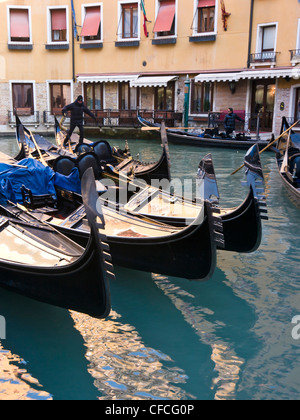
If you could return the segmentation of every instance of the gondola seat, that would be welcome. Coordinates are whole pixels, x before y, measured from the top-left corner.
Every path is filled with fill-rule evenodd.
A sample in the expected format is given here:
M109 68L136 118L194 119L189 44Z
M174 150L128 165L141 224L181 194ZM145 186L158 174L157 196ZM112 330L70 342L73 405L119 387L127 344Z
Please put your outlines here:
M68 156L60 156L55 160L53 164L53 168L54 172L57 172L63 175L68 176L72 173L73 170L76 166L76 161L70 157Z
M56 209L57 209L57 198L56 196L52 194L34 195L31 190L27 188L23 185L21 188L21 190L23 201L24 206L31 209L39 209L46 208L49 212L49 208Z
M75 149L75 153L78 155L92 151L92 149L90 145L86 144L82 143L84 144L77 144L76 148Z
M111 163L115 161L115 160L113 157L111 148L108 142L104 141L100 141L93 144L93 150L96 155L100 161L108 163Z
M94 172L95 178L98 179L101 175L102 171L101 166L97 157L93 152L89 152L79 156L76 161L77 166L79 171L80 179L88 168L92 167Z

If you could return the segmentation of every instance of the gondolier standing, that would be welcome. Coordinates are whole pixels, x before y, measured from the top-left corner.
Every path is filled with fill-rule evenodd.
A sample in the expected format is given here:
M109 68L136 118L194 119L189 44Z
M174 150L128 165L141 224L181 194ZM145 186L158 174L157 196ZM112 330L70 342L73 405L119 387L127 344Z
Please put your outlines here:
M89 115L91 117L96 120L95 115L84 105L83 100L83 96L79 95L76 100L76 101L70 104L65 106L62 110L62 114L65 115L69 110L71 113L71 118L70 127L68 131L67 135L64 141L64 147L67 144L75 128L78 127L80 132L79 144L83 143L84 132L83 127L83 121L84 113Z
M234 113L232 108L228 108L228 113L225 117L224 122L224 127L226 131L226 137L230 137L228 136L233 133L234 130L235 132L235 121L238 120L242 122L246 122L236 114Z

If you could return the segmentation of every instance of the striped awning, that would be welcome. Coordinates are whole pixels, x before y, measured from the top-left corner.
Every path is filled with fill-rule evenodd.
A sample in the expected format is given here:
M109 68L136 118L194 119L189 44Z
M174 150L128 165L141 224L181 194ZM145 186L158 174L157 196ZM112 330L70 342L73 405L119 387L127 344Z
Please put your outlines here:
M299 79L300 77L300 68L296 67L294 68L282 69L248 70L237 72L208 73L201 73L195 77L195 83L208 82L226 82L243 80L252 79L272 79L290 77L290 78Z
M136 75L128 74L130 75L122 74L118 74L114 75L108 74L79 74L77 77L77 81L83 83L109 83L128 82L132 82L137 79L140 75Z
M169 82L177 80L179 78L176 76L147 76L143 77L140 77L134 81L130 82L130 86L133 87L167 87L167 86Z

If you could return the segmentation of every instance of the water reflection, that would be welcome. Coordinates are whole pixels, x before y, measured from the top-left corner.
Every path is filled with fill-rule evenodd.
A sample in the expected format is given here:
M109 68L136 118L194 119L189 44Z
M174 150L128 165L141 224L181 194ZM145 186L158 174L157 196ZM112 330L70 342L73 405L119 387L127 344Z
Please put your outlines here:
M87 348L86 356L90 363L89 371L95 381L95 385L101 393L100 400L125 399L185 399L188 395L175 384L186 382L186 377L183 371L175 367L165 368L164 363L172 364L171 358L166 354L145 345L135 328L131 325L120 322L121 316L113 311L109 319L102 321L96 320L84 315L72 312L72 316L76 327L84 337Z
M0 358L7 368L11 378L17 378L13 383L20 394L24 395L25 389L27 389L27 398L36 399L43 397L52 398L56 400L65 399L96 399L98 394L91 377L87 371L87 362L85 358L85 351L82 338L74 328L74 324L69 311L61 309L35 301L1 289L0 298L0 314L6 318L6 339L2 345L5 353L0 353ZM5 380L6 376L0 368L0 388L10 399L15 399L15 395L11 395L12 389Z

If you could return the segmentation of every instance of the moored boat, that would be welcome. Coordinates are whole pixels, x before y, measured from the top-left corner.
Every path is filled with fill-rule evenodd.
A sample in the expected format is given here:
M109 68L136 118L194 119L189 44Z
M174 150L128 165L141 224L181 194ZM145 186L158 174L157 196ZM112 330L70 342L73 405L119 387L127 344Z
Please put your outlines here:
M278 140L277 146L276 161L279 174L281 179L292 202L298 207L300 207L300 135L292 130L287 134ZM282 128L282 132L289 128L286 118L283 118Z
M263 139L257 140L243 134L238 134L234 137L226 137L224 133L212 132L215 130L208 129L200 133L195 131L188 131L189 129L185 129L167 128L167 134L168 142L170 143L193 146L202 147L225 148L247 150L254 144L257 144L260 149L262 149L270 143ZM159 131L161 126L160 124L154 124L149 121L144 119L140 116L138 116L138 120L143 127Z
M65 157L75 160L83 154L88 153L93 153L98 160L98 164L103 166L108 165L114 168L114 172L121 172L127 176L145 180L148 184L153 179L164 179L171 180L170 167L170 161L167 143L162 144L162 152L158 161L152 163L139 161L132 157L127 146L123 151L119 148L113 147L105 140L101 140L93 142L85 138L82 145L78 144L79 137L75 132L71 138L71 143L65 147L63 147L64 140L66 136L66 132L55 117L55 144L43 137L37 134L32 135L31 131L22 124L18 116L16 116L16 137L21 150L14 159L19 160L31 156L45 162L52 168L58 158Z
M110 300L109 279L113 277L113 268L110 262L109 248L103 235L100 237L99 231L89 209L91 205L88 188L91 180L88 175L82 179L86 207L91 234L84 249L52 227L34 219L28 221L9 217L5 211L1 211L0 222L0 247L1 251L0 264L0 286L28 297L52 305L81 312L97 318L104 318L109 314L111 306Z

